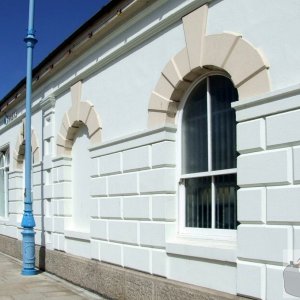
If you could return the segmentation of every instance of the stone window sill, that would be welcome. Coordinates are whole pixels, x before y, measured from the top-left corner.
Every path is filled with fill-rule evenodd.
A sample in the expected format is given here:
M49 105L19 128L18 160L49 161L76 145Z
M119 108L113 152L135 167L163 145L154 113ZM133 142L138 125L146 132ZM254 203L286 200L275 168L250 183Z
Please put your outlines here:
M166 250L168 254L199 258L201 259L205 259L221 261L225 262L236 263L237 255L237 246L236 241L219 240L191 238L181 237L177 237L167 241L166 244Z

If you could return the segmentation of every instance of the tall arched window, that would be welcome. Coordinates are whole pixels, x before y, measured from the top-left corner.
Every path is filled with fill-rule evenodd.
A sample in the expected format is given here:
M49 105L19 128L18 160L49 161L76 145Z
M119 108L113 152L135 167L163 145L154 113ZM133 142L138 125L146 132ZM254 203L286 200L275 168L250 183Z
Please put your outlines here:
M236 168L236 125L235 112L231 107L231 102L238 100L238 94L230 79L224 76L214 75L201 80L193 89L189 95L183 107L181 125L181 177L180 191L183 211L182 222L184 229L202 228L217 229L237 229Z
M9 162L9 150L8 148L0 151L0 217L7 217L8 199L8 182Z

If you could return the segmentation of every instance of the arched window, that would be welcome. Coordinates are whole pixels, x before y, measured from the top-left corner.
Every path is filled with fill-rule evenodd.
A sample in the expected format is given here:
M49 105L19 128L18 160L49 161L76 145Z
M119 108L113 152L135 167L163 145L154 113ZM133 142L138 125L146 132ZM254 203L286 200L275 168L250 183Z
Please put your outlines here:
M73 201L72 225L72 229L75 229L79 231L88 232L90 227L90 222L89 191L88 187L90 183L90 175L89 171L90 159L90 154L88 148L90 143L89 138L88 128L84 125L81 124L77 130L74 136L74 143L72 149L72 169Z
M236 193L237 189L236 178L236 125L235 112L231 107L231 102L238 100L238 94L230 79L224 76L214 75L201 80L190 93L184 105L181 118L181 177L180 183L181 211L185 212L180 216L184 230L196 228L223 229L237 229L237 204Z
M9 162L9 150L7 147L5 150L1 150L0 153L0 217L7 217L8 199L8 182Z

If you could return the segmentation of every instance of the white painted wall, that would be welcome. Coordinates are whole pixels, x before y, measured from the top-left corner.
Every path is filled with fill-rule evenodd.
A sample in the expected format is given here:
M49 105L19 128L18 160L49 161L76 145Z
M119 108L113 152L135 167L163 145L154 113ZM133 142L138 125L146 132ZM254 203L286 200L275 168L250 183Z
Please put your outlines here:
M183 28L181 24L177 25L162 33L154 39L146 42L127 54L104 69L85 80L83 85L82 96L83 100L88 100L92 102L99 113L103 125L102 136L103 141L107 141L121 136L140 131L146 128L148 119L148 106L151 93L155 86L159 78L161 71L170 59L185 46Z
M300 2L297 0L290 0L286 2L279 0L224 0L222 1L214 1L210 4L207 27L207 34L214 34L221 33L225 31L241 33L244 38L262 51L269 62L272 87L274 91L300 82L300 59L298 53L300 46L300 40L298 39L300 24Z

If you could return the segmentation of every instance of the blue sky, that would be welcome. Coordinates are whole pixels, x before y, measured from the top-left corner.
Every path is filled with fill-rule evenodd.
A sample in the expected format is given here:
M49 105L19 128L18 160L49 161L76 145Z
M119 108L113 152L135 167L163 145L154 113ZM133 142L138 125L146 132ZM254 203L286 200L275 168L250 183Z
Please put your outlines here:
M109 2L109 0L35 0L35 24L36 36L38 42L34 49L34 58L33 62L35 67L40 62L52 51L87 20L100 10L102 6ZM0 101L26 74L26 46L23 40L27 33L29 0L0 0L0 34L1 38L0 53Z

